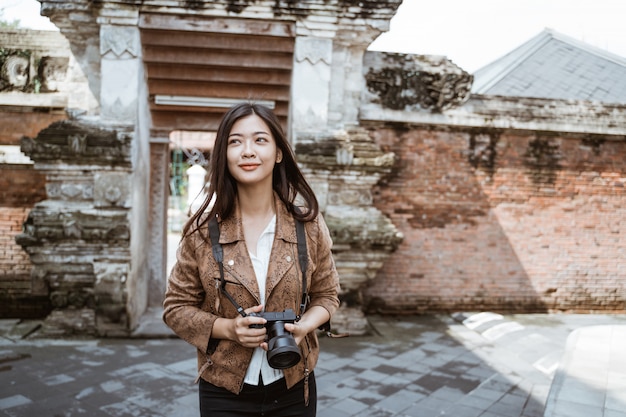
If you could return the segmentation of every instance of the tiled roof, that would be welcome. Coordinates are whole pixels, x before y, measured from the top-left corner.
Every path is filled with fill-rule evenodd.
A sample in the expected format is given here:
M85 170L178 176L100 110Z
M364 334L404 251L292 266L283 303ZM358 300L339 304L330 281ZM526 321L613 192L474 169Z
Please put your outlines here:
M573 39L546 28L538 35L501 58L475 72L472 93L514 97L525 97L582 100L588 100L609 103L626 103L626 59L603 50Z

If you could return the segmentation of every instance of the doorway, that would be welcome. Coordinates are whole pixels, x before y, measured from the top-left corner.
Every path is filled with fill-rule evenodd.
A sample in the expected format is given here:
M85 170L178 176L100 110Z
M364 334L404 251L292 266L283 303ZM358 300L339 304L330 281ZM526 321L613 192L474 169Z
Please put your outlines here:
M183 227L190 215L197 210L206 197L206 191L207 177L210 159L210 155L215 139L215 132L175 130L169 134L169 191L167 207L167 232L166 251L167 255L166 278L170 273L176 258L176 250L181 237Z

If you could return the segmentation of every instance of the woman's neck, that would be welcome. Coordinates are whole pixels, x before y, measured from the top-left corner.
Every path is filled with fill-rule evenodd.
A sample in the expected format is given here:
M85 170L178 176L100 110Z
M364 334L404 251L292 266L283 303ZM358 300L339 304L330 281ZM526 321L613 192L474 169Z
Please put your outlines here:
M258 241L262 233L265 229L276 212L273 193L266 193L259 194L242 192L238 192L239 206L245 241L248 249L252 254L256 255Z
M260 221L267 220L273 216L276 212L273 192L252 192L249 190L239 190L238 195L238 201L242 218L254 221Z

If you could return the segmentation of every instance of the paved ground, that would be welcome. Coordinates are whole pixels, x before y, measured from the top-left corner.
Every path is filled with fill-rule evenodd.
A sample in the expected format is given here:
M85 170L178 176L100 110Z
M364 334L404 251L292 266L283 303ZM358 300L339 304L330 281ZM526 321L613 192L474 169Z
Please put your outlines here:
M567 393L567 378L558 377L568 338L574 330L600 325L626 326L626 315L529 315L501 316L487 313L446 316L394 317L369 317L375 333L369 336L321 340L322 352L316 373L318 384L318 417L370 416L375 417L445 416L464 417L542 417L553 380L559 380L559 394ZM137 417L198 416L197 393L193 381L196 372L195 351L177 338L138 338L119 340L55 340L19 339L14 336L15 321L0 319L0 330L4 335L0 340L0 416L75 417L132 416ZM626 417L626 399L603 403L602 413L581 414L582 417ZM585 401L584 385L577 384L580 401ZM570 390L569 400L576 404L577 399Z
M626 325L597 325L578 328L571 333L567 340L566 348L553 382L546 406L545 417L626 417Z

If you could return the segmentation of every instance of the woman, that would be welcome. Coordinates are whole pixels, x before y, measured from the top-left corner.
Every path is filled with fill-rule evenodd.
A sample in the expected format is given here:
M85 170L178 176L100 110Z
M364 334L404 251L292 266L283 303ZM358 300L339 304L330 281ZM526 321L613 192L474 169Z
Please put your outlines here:
M224 116L218 129L212 159L208 194L201 207L185 225L175 264L169 277L164 304L164 321L180 337L198 349L200 416L286 416L311 417L316 415L316 389L313 371L319 355L319 346L315 330L327 323L338 306L338 277L332 256L329 231L320 214L316 197L304 178L277 119L271 110L258 104L242 103L231 108ZM289 333L280 337L293 338L296 360L277 369L269 364L266 354L272 354L267 338L268 329L282 328ZM297 222L304 225L308 264L299 265ZM283 313L298 312L296 320L268 323L267 313ZM211 237L223 255L222 263L215 259ZM303 199L303 207L295 207L295 197ZM305 270L306 282L301 274Z

